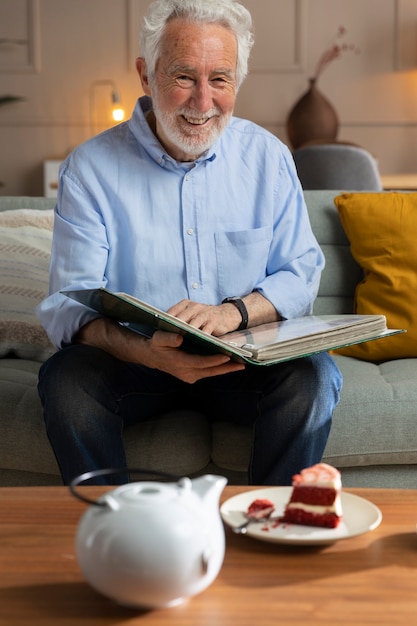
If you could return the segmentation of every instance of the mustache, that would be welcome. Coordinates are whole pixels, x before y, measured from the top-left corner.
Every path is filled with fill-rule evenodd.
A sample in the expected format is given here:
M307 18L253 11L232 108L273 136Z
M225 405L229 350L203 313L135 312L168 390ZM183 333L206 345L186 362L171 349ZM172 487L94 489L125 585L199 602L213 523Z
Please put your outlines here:
M216 107L214 107L205 112L198 111L188 107L182 107L177 113L185 117L199 119L203 118L210 119L213 117L219 117L221 114L220 110Z

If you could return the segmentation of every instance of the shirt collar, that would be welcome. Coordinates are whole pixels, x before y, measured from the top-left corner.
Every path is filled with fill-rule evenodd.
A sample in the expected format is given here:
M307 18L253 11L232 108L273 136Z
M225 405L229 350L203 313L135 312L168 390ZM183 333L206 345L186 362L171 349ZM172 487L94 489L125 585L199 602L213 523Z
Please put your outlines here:
M142 146L154 161L158 163L160 166L165 167L168 163L172 164L176 164L181 167L185 166L189 169L189 164L185 164L175 161L166 151L153 133L146 119L146 114L152 110L152 99L148 96L144 96L139 98L135 106L132 116L128 122L129 127L136 139ZM216 158L215 145L193 163L195 165L207 161L212 161Z

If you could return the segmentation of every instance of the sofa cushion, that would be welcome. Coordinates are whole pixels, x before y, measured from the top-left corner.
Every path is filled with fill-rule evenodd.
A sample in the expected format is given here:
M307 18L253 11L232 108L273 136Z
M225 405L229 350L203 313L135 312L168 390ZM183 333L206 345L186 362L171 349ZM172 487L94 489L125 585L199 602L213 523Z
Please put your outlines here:
M247 473L250 461L251 450L252 446L253 432L251 427L244 425L237 425L233 423L225 421L214 421L212 424L212 461L219 467L229 470Z
M334 197L342 192L307 190L304 193L312 228L326 258L326 264L322 274L317 298L314 303L314 314L318 315L335 314L341 314L353 311L353 297L356 284L362 279L363 271L351 255L349 242L340 220L334 201Z
M53 210L18 209L0 212L0 357L11 356L39 361L43 361L53 353L54 349L34 313L35 306L46 296L48 289L48 275L53 223Z
M348 467L415 464L417 452L416 421L417 393L417 359L400 359L378 364L358 360L350 357L335 355L335 360L341 371L344 382L342 389L340 402L334 411L332 427L324 455L324 460L338 467L344 468Z
M194 411L185 410L170 412L149 420L132 425L124 430L124 439L128 468L142 468L157 471L163 471L178 475L188 475L201 472L210 461L211 438L210 425L206 417Z
M353 256L363 269L365 278L356 286L354 312L360 314L386 314L388 328L406 328L406 333L341 349L338 353L374 362L411 357L417 357L417 327L413 322L417 308L417 248L416 243L417 221L417 193L384 193L347 193L335 198L341 221L349 239Z
M1 412L4 417L1 421L0 454L0 461L1 469L16 470L60 476L53 452L46 434L41 405L37 391L38 373L40 363L30 360L15 358L9 359L0 359L0 384Z

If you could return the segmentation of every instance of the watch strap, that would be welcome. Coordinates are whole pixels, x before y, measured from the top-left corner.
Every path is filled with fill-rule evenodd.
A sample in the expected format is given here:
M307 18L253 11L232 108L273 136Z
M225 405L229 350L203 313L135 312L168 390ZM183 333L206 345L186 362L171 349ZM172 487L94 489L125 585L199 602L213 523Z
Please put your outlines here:
M241 298L237 297L228 297L223 300L221 304L229 303L234 305L239 311L242 317L242 321L237 330L243 330L247 328L248 324L248 314L247 309L244 303Z

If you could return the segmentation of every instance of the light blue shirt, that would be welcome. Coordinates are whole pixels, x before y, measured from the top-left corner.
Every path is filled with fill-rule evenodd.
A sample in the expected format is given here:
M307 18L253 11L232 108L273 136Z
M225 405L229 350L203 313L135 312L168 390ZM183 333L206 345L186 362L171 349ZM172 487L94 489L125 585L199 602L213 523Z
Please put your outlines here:
M179 163L167 154L150 129L144 115L151 105L148 97L138 100L131 119L89 140L75 149L61 166L51 259L49 296L37 307L37 315L56 347L67 346L82 325L95 318L98 314L60 294L59 290L105 287L113 291L127 292L164 310L185 298L208 304L219 304L227 296L243 296L256 289L272 302L281 315L286 318L310 314L317 292L324 258L311 229L302 191L290 152L275 136L250 121L233 118L220 138L205 155L192 163Z

